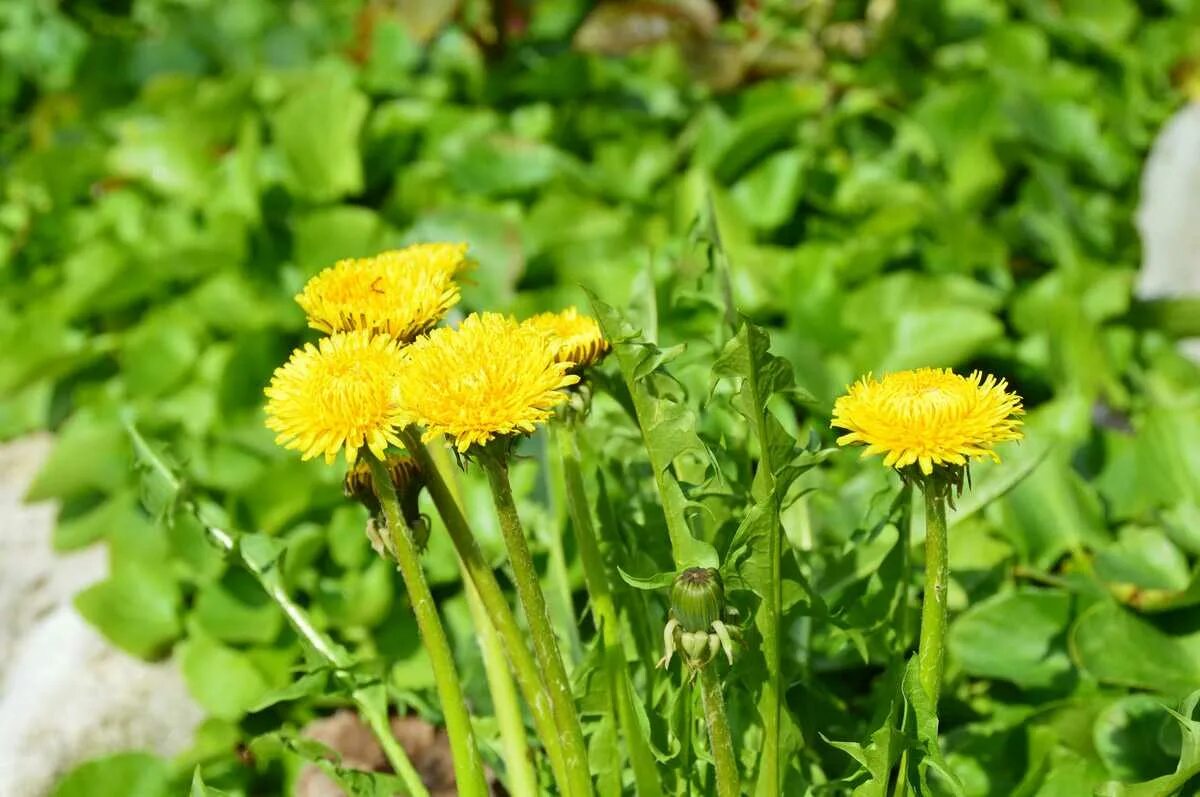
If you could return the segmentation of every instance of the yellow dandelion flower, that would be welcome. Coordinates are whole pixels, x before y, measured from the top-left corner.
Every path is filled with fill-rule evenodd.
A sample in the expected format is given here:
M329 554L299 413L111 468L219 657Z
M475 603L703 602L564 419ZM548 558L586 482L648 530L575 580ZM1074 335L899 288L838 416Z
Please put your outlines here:
M299 450L305 460L323 453L327 463L332 463L339 451L344 449L347 461L353 465L362 446L381 458L389 444L400 445L396 433L399 417L396 401L396 377L403 359L400 344L386 335L357 331L337 334L295 350L286 364L276 370L265 393L268 398L266 426L278 434L275 442L289 449Z
M295 298L308 316L310 326L327 333L356 330L383 332L402 342L406 342L433 327L460 298L459 288L454 278L466 264L466 245L436 243L411 246L404 249L385 252L374 257L342 260L313 277Z
M457 329L438 328L408 345L398 378L398 404L405 421L424 426L426 441L444 433L461 453L496 437L533 432L537 424L546 420L555 406L568 399L562 388L578 382L578 377L569 372L572 362L558 362L543 333L497 313L469 315Z
M992 447L998 442L1022 439L1019 416L1023 414L1021 398L1007 390L1007 381L976 371L966 378L947 369L924 368L890 374L877 381L869 374L850 387L847 394L836 399L831 426L849 430L837 440L839 445L866 444L863 457L884 453L884 466L900 469L916 463L925 475L931 474L935 465L965 465L969 458L986 456L1000 460Z
M550 341L557 360L574 363L576 369L581 370L598 362L610 351L610 345L604 337L597 321L589 316L579 314L576 308L570 307L563 311L542 313L527 319L524 323L542 332Z
M464 243L431 242L414 244L403 249L383 253L380 257L404 257L432 268L440 269L450 277L458 276L471 267L471 261L467 256L468 244Z

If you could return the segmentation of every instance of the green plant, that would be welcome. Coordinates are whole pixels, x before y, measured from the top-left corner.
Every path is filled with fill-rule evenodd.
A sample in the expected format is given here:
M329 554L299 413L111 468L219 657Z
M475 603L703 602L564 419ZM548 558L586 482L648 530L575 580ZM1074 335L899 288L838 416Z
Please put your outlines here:
M675 40L602 48L609 19L571 0L543 4L499 30L477 2L429 23L353 3L134 4L126 15L95 4L21 0L0 10L0 347L0 435L54 428L57 445L30 497L62 501L56 546L107 545L113 574L78 597L81 613L118 645L144 658L174 653L192 692L212 716L181 761L126 756L90 764L61 789L91 797L135 767L163 795L201 768L203 789L284 794L303 758L323 755L295 732L340 701L379 725L386 707L443 720L399 576L361 534L368 513L341 496L339 471L277 451L261 424L261 389L285 354L309 335L291 298L319 268L416 240L467 240L479 262L461 307L526 314L586 302L580 282L632 322L596 310L618 349L598 371L590 421L526 443L511 467L513 492L580 708L597 790L674 791L712 778L700 700L678 672L655 671L668 604L655 575L713 563L704 546L742 552L722 574L746 636L722 690L742 780L755 782L767 737L775 740L785 790L893 792L901 756L918 787L988 794L1182 791L1194 773L1195 636L1199 425L1195 369L1172 346L1193 324L1188 302L1140 303L1131 294L1140 248L1132 225L1140 160L1194 72L1195 4L916 2L869 26L861 4L816 3L803 19L778 2L747 18L663 25ZM930 364L1006 374L1029 404L1028 439L998 469L983 465L948 520L947 663L936 739L905 657L916 645L921 513L881 470L826 453L833 400L858 375ZM422 559L452 647L482 757L505 781L515 723L470 632L475 616L450 536L428 496L429 546ZM139 506L123 412L174 457L187 500L169 503L165 524ZM461 566L491 573L505 555L484 479L472 469L441 493L470 523L475 552ZM592 524L623 640L633 646L622 688L592 590L577 533ZM747 403L742 355L768 341L796 383ZM759 402L804 452L796 464L768 444L778 435ZM554 743L544 717L524 716L529 744ZM558 480L556 448L578 451L578 474ZM347 788L370 794L371 781L323 761ZM761 734L763 707L779 704L777 733ZM235 556L222 555L205 528L225 530ZM744 688L774 680L774 703ZM780 593L760 597L745 584L779 583ZM752 479L765 449L773 479ZM234 754L251 741L254 765Z

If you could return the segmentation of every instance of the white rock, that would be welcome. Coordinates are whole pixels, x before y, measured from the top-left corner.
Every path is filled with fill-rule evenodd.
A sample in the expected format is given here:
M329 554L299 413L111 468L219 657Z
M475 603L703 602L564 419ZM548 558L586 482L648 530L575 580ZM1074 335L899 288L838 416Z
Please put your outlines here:
M1155 142L1143 172L1141 187L1142 199L1137 215L1137 225L1143 241L1143 261L1136 292L1141 298L1152 298L1200 295L1200 104L1193 104L1179 111L1164 127ZM1200 339L1185 342L1183 349L1200 362Z
M50 545L55 513L54 505L25 506L20 500L51 446L49 436L36 436L0 446L0 794L4 797L43 797L66 771L86 759L129 749L144 750L170 757L186 749L203 714L189 696L176 666L170 662L147 664L112 647L75 612L71 600L79 589L104 577L107 569L104 547L99 545L69 556L56 556Z

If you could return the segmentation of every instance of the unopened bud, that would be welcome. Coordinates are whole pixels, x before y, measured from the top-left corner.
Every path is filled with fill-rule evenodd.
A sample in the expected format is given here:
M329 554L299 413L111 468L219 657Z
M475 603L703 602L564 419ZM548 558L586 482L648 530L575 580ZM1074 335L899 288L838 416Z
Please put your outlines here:
M697 632L707 634L713 623L723 619L725 607L725 599L722 581L717 569L694 567L682 571L675 579L671 589L671 605L675 618L684 632Z

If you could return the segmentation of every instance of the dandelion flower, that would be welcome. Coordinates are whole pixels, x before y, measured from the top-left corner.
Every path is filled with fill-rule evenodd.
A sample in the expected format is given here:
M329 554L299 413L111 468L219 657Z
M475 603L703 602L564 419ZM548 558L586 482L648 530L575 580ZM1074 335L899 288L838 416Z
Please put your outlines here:
M412 262L420 263L431 268L439 269L451 277L456 277L470 268L471 260L467 257L468 243L431 242L414 244L403 249L386 252L378 257L406 257Z
M416 245L383 253L374 257L342 260L313 277L295 298L308 316L310 326L327 333L356 330L386 333L401 342L406 342L433 327L460 298L459 288L454 278L467 263L465 244L432 243Z
M604 337L596 320L588 316L579 314L576 308L572 307L562 311L542 313L527 319L524 323L547 335L558 361L574 363L577 371L597 363L610 351L610 345Z
M561 389L577 382L579 378L569 372L573 362L559 362L542 332L497 313L469 315L457 329L438 328L408 346L398 374L398 405L405 422L424 426L426 441L444 433L461 453L498 437L533 432L568 395Z
M1007 381L976 371L966 378L947 369L923 368L886 375L879 381L868 375L850 387L848 393L835 401L831 425L848 431L837 440L839 445L862 444L866 446L863 457L883 453L885 466L900 469L917 463L925 475L932 474L934 466L967 464L969 458L986 456L1000 460L992 447L998 443L1022 438L1019 416L1023 414L1021 398L1007 390Z
M268 398L266 426L277 433L276 442L286 448L300 451L305 461L320 454L331 464L343 448L347 461L353 465L363 445L381 459L389 443L399 445L396 433L399 416L396 401L396 379L402 359L400 344L386 335L358 331L337 334L295 350L286 364L276 370L265 393Z

